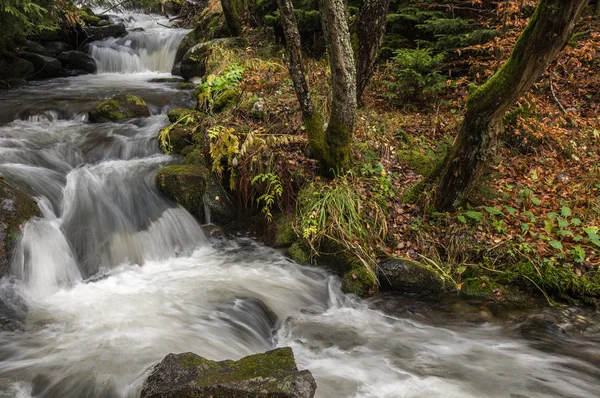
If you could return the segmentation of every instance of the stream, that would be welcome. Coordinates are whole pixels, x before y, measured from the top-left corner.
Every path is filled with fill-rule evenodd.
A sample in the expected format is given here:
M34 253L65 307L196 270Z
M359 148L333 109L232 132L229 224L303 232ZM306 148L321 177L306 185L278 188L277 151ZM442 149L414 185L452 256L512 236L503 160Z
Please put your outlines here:
M0 280L0 397L138 397L150 369L168 353L192 352L213 360L235 359L277 347L292 346L299 368L311 370L318 384L316 397L512 397L600 397L600 318L597 313L575 307L529 308L466 299L453 295L429 299L392 295L363 300L341 293L339 279L323 269L296 265L280 251L262 246L249 238L207 239L197 221L184 209L161 194L153 181L159 168L182 160L159 153L156 133L168 123L167 110L194 105L189 92L174 89L174 84L148 82L154 78L169 77L178 43L188 31L161 27L167 21L146 15L118 15L128 28L145 28L121 38L92 43L89 53L98 61L98 74L33 82L29 87L0 92L0 175L35 196L43 216L26 223L13 265L13 277ZM121 93L135 94L147 102L153 116L121 123L90 124L86 113L102 100Z

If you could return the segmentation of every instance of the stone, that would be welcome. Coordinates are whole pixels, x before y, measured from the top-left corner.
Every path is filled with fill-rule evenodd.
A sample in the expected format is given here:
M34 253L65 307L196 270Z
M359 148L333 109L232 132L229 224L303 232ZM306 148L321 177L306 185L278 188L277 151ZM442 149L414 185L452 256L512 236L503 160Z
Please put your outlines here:
M58 41L49 41L51 42L46 42L44 43L44 47L46 51L48 56L56 57L60 54L64 52L68 51L72 49L70 45L64 42Z
M170 78L154 78L150 80L149 81L149 82L154 83L177 83L184 82L186 81L182 78L178 77L172 77Z
M22 227L27 221L33 217L40 215L39 209L35 201L30 197L17 188L7 183L4 179L0 178L0 277L7 275L10 270L11 258L17 241L20 235Z
M53 54L49 53L45 46L35 41L30 40L26 40L25 45L21 47L21 51L26 52L38 54L48 56Z
M201 78L205 76L207 72L207 66L208 60L215 47L221 44L226 40L222 39L216 39L211 41L206 42L196 45L187 51L181 62L180 70L180 74L184 79L189 80L196 77Z
M6 80L10 86L10 80L15 79L19 80L23 80L29 78L35 72L35 68L32 62L29 61L22 58L19 58L11 54L10 56L0 57L0 79Z
M28 79L40 79L51 78L61 76L61 72L62 66L60 62L55 58L50 57L38 54L30 53L26 52L22 52L18 54L19 57L28 61L34 66L34 73Z
M85 71L85 72L93 74L97 71L97 67L96 62L93 58L82 52L73 50L62 53L58 56L58 59L65 68L70 69L76 69Z
M150 116L150 113L146 103L140 98L134 95L122 94L102 102L93 110L89 112L89 120L92 122L103 122L112 121L114 122L137 117L146 117Z
M143 385L141 398L174 398L178 397L215 398L310 398L314 396L317 386L312 374L307 370L298 371L291 348L287 347L245 357L237 361L212 361L192 353L168 354L154 369Z
M393 259L380 263L378 267L379 271L378 278L381 286L381 290L393 291L406 293L429 294L442 292L444 288L444 283L435 273L422 265L407 259Z
M235 220L235 211L228 195L219 182L205 166L199 164L169 165L157 173L157 184L160 190L169 196L204 223L206 222L206 208L210 211L211 217L210 221L218 225L224 225Z
M83 30L88 36L87 42L100 40L104 39L108 37L121 37L126 35L127 33L125 25L121 23L112 24L105 26L92 26L84 27Z

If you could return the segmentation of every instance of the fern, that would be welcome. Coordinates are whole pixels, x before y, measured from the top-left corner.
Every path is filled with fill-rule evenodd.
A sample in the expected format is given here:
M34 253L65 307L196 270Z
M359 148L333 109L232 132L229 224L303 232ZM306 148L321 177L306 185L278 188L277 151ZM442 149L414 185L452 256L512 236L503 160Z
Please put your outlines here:
M266 185L265 192L257 198L257 203L263 203L263 207L261 211L269 222L272 222L273 218L272 211L273 206L276 200L281 198L283 194L283 187L280 178L276 175L272 173L263 173L255 176L251 181L252 185L259 183Z

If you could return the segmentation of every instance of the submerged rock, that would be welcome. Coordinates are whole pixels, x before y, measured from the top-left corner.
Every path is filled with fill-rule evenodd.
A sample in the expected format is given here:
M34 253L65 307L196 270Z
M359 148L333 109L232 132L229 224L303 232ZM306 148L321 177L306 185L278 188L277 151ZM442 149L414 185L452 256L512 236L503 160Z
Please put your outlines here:
M388 290L407 293L430 294L441 292L444 287L443 281L433 272L418 263L405 259L396 259L383 262L379 264L379 279L381 286L381 290Z
M169 354L155 367L143 386L141 398L195 397L202 398L313 398L316 388L316 383L311 373L307 370L298 371L291 347L274 349L265 353L248 356L237 361L228 360L219 362L209 360L192 353L176 354Z
M95 73L97 69L96 61L91 57L83 52L77 51L66 51L68 52L61 53L58 57L58 59L65 68L69 69L73 69L82 70L88 73Z
M21 232L22 226L30 219L35 216L39 216L39 210L34 200L18 189L9 184L4 180L0 178L0 277L7 275L10 269L11 257L17 240Z
M56 77L60 76L62 67L61 62L55 58L50 57L38 54L31 53L27 52L23 52L18 54L19 57L28 61L34 66L34 73L28 78L35 79L42 79Z
M140 98L134 95L122 94L116 96L97 105L95 109L89 112L89 120L92 122L97 122L118 121L131 118L140 117L148 117L150 114L147 104Z

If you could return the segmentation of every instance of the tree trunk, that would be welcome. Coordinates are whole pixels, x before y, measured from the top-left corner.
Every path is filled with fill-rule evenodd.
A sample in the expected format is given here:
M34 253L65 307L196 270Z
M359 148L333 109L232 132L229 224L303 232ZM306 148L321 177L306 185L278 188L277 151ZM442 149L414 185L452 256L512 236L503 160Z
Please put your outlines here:
M316 159L323 161L325 154L325 143L322 117L315 111L306 78L306 74L302 58L301 41L297 23L293 9L293 5L291 0L277 0L278 5L287 48L289 53L289 71L301 109L310 147Z
M332 95L331 112L327 129L325 133L325 147L323 151L324 156L322 162L323 171L328 174L341 171L347 168L350 162L351 151L350 147L354 128L355 115L357 106L356 97L356 70L346 15L346 6L344 0L319 0L319 5L324 34L330 63L332 79Z
M238 36L242 31L243 27L248 11L248 5L247 0L221 0L221 4L227 25L230 31L233 36Z
M383 41L385 32L387 12L390 4L390 0L363 0L357 19L357 30L358 48L356 60L357 88L357 105L363 106L363 95L367 85L372 77L379 50Z
M465 118L458 136L442 167L436 172L441 178L436 195L435 206L438 211L446 211L453 210L464 203L477 180L491 161L496 149L498 132L502 127L502 117L530 88L545 70L547 66L563 48L570 37L577 21L588 0L541 0L533 16L517 42L511 56L497 73L486 83L469 96Z

